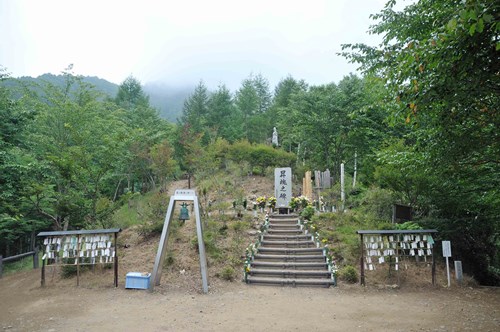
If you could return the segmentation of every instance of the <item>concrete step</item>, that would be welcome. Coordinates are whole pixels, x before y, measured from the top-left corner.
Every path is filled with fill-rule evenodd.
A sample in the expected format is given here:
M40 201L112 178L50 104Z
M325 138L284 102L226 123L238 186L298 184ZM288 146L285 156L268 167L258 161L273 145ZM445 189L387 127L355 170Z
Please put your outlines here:
M301 269L310 270L317 269L328 270L328 265L325 261L311 262L273 262L256 260L251 263L251 266L261 269Z
M268 216L270 217L268 218L279 219L297 219L299 218L298 214L272 214Z
M273 277L275 276L283 278L304 278L302 279L311 278L331 278L331 273L327 270L312 270L298 269L300 270L294 269L265 269L255 268L250 270L249 274L253 276L263 276Z
M323 255L323 249L321 248L294 248L274 247L260 246L258 249L258 253L265 253L269 254L272 253L277 254L292 255L296 255L307 254L309 255L314 254L319 255Z
M276 223L285 224L287 223L296 224L298 223L298 219L294 218L296 219L291 218L283 219L270 218L269 221L271 223Z
M274 247L279 246L277 247L294 248L305 248L316 247L315 243L311 240L293 240L289 241L269 240L263 240L261 243L262 246L270 247Z
M267 233L265 234L276 235L302 235L304 234L303 230L297 229L279 229L273 228L275 229L267 229Z
M323 287L327 288L334 284L333 280L326 278L316 278L318 279L312 278L305 279L297 278L274 278L251 276L247 276L247 283L252 284L270 285L289 286L295 287L300 286L310 286Z
M263 261L272 262L326 262L326 258L322 254L320 255L316 254L312 255L302 254L304 255L294 255L274 254L270 254L258 253L254 255L254 261L258 261L265 262Z
M268 225L270 229L275 229L280 230L287 229L291 229L295 230L296 229L300 230L300 225L298 224L283 224L269 223Z
M263 240L268 240L272 241L276 240L278 241L282 241L307 240L312 240L312 239L311 235L302 234L296 235L282 235L268 234L264 234L263 236Z

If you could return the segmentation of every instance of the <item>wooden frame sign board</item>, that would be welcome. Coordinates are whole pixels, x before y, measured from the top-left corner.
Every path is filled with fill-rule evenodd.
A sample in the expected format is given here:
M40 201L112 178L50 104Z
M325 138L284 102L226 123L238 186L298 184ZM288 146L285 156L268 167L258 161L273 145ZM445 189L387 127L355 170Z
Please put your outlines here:
M181 190L176 190L174 195L170 199L168 209L166 214L163 228L157 253L149 287L149 291L152 292L155 286L160 284L162 269L164 258L166 252L169 230L173 215L176 202L179 201L191 201L193 202L196 221L196 225L200 260L200 266L202 281L203 292L208 293L207 265L203 235L202 225L200 216L199 203L197 196L194 190L187 190L183 189Z
M110 264L114 264L114 286L118 288L118 266L117 243L117 234L122 230L118 228L114 229L83 230L67 231L40 232L37 236L43 238L44 253L42 260L41 285L45 286L45 265L72 265L76 266L77 272L77 286L79 286L80 270L80 266L85 265Z
M434 246L435 242L433 236L437 231L433 229L428 230L358 230L357 232L360 236L361 249L360 262L360 281L361 285L365 285L365 271L375 270L382 265L388 265L390 273L392 267L397 274L399 285L399 272L401 268L406 266L406 262L412 261L431 264L432 268L432 284L435 285L435 267Z

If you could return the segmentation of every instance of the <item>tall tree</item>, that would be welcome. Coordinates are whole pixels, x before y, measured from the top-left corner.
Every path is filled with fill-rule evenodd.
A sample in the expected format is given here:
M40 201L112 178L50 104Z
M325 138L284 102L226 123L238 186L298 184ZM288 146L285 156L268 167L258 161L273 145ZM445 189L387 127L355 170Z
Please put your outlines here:
M216 129L217 135L225 139L230 142L233 142L242 138L242 118L241 113L235 106L230 92L225 85L221 85L210 97L208 103L208 108L206 124L208 127Z
M180 123L183 126L188 126L191 133L203 133L206 126L206 121L208 110L209 93L207 88L203 81L200 81L196 87L193 93L185 100Z
M251 75L249 77L243 80L240 89L236 92L235 104L243 116L243 126L244 138L249 140L251 142L263 142L271 135L273 124L269 115L267 112L270 106L271 100L271 94L269 90L269 85L267 80L260 75L255 76Z
M78 78L66 72L67 86L62 89L50 85L45 90L46 102L41 103L29 139L31 149L43 167L43 172L40 172L30 185L30 199L38 212L52 221L55 229L66 229L70 226L81 226L95 222L97 200L102 196L101 187L105 177L113 170L115 163L122 158L124 149L125 126L120 120L117 113L107 110L96 93L92 88L82 83ZM70 89L74 83L79 87L74 90Z
M394 10L396 1L388 1L386 8L372 17L379 21L371 27L371 33L383 35L383 42L377 48L362 44L343 45L352 52L343 53L351 60L359 63L365 72L378 76L385 81L387 89L387 101L392 104L391 117L393 122L403 121L411 125L413 143L426 152L428 169L440 179L431 195L433 201L439 208L441 218L460 222L439 223L437 227L447 231L456 241L457 251L470 265L470 271L483 283L500 283L500 250L498 238L500 226L500 119L500 94L498 74L500 70L500 7L497 2L485 0L464 1L456 0L421 0L406 7L401 11Z
M308 87L304 80L298 81L289 76L280 81L275 88L273 102L269 112L271 117L274 121L273 126L277 126L280 134L281 145L289 151L299 149L299 138L298 129L293 121L293 117L288 114L291 101L294 95L306 91Z
M140 107L149 107L149 98L144 92L140 81L132 76L128 76L120 85L115 99L116 104L123 108L131 110Z

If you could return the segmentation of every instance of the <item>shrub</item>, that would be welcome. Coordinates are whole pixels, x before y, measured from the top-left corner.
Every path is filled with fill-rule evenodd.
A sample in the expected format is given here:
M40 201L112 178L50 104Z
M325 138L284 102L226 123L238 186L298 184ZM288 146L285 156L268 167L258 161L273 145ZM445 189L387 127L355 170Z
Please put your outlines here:
M308 207L304 208L300 215L305 219L307 220L311 220L311 219L314 215L315 211L313 207L311 206L306 206Z
M390 220L392 215L392 206L395 201L395 198L390 190L384 189L377 187L371 187L362 194L360 205L361 203L361 209L364 213L369 214L378 219Z
M235 278L235 270L230 266L225 266L221 273L221 278L228 281L233 281Z
M250 224L248 222L244 221L236 221L232 223L231 222L230 227L236 232L240 232L249 228L250 228Z
M346 266L339 270L339 277L340 279L349 283L354 283L358 282L358 275L357 271L353 266L349 265Z

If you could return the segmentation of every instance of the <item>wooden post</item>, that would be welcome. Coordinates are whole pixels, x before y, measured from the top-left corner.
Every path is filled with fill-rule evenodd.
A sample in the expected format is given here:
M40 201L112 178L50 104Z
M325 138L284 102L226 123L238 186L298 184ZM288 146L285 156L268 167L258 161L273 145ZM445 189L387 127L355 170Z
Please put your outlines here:
M401 256L399 251L400 239L400 234L397 234L396 237L396 263L395 263L398 268L397 269L397 278L398 286L400 286L400 264L399 260L402 258L402 254Z
M114 233L114 245L115 249L114 270L114 283L115 287L118 287L118 264L117 241L117 233Z
M432 285L435 285L436 267L434 253L434 245L432 249Z
M79 277L80 273L79 258L79 249L80 243L79 239L80 237L81 236L77 235L77 245L76 256L77 270L77 286L79 286Z
M39 266L39 259L38 248L34 248L33 261L33 269L37 269Z
M41 287L44 287L45 285L45 259L42 260L41 278Z
M2 278L3 270L3 257L4 256L0 255L0 278Z
M361 246L361 252L360 265L360 269L361 273L360 274L360 284L363 286L365 286L365 278L364 259L364 249L365 251L363 239L363 234L360 234Z

